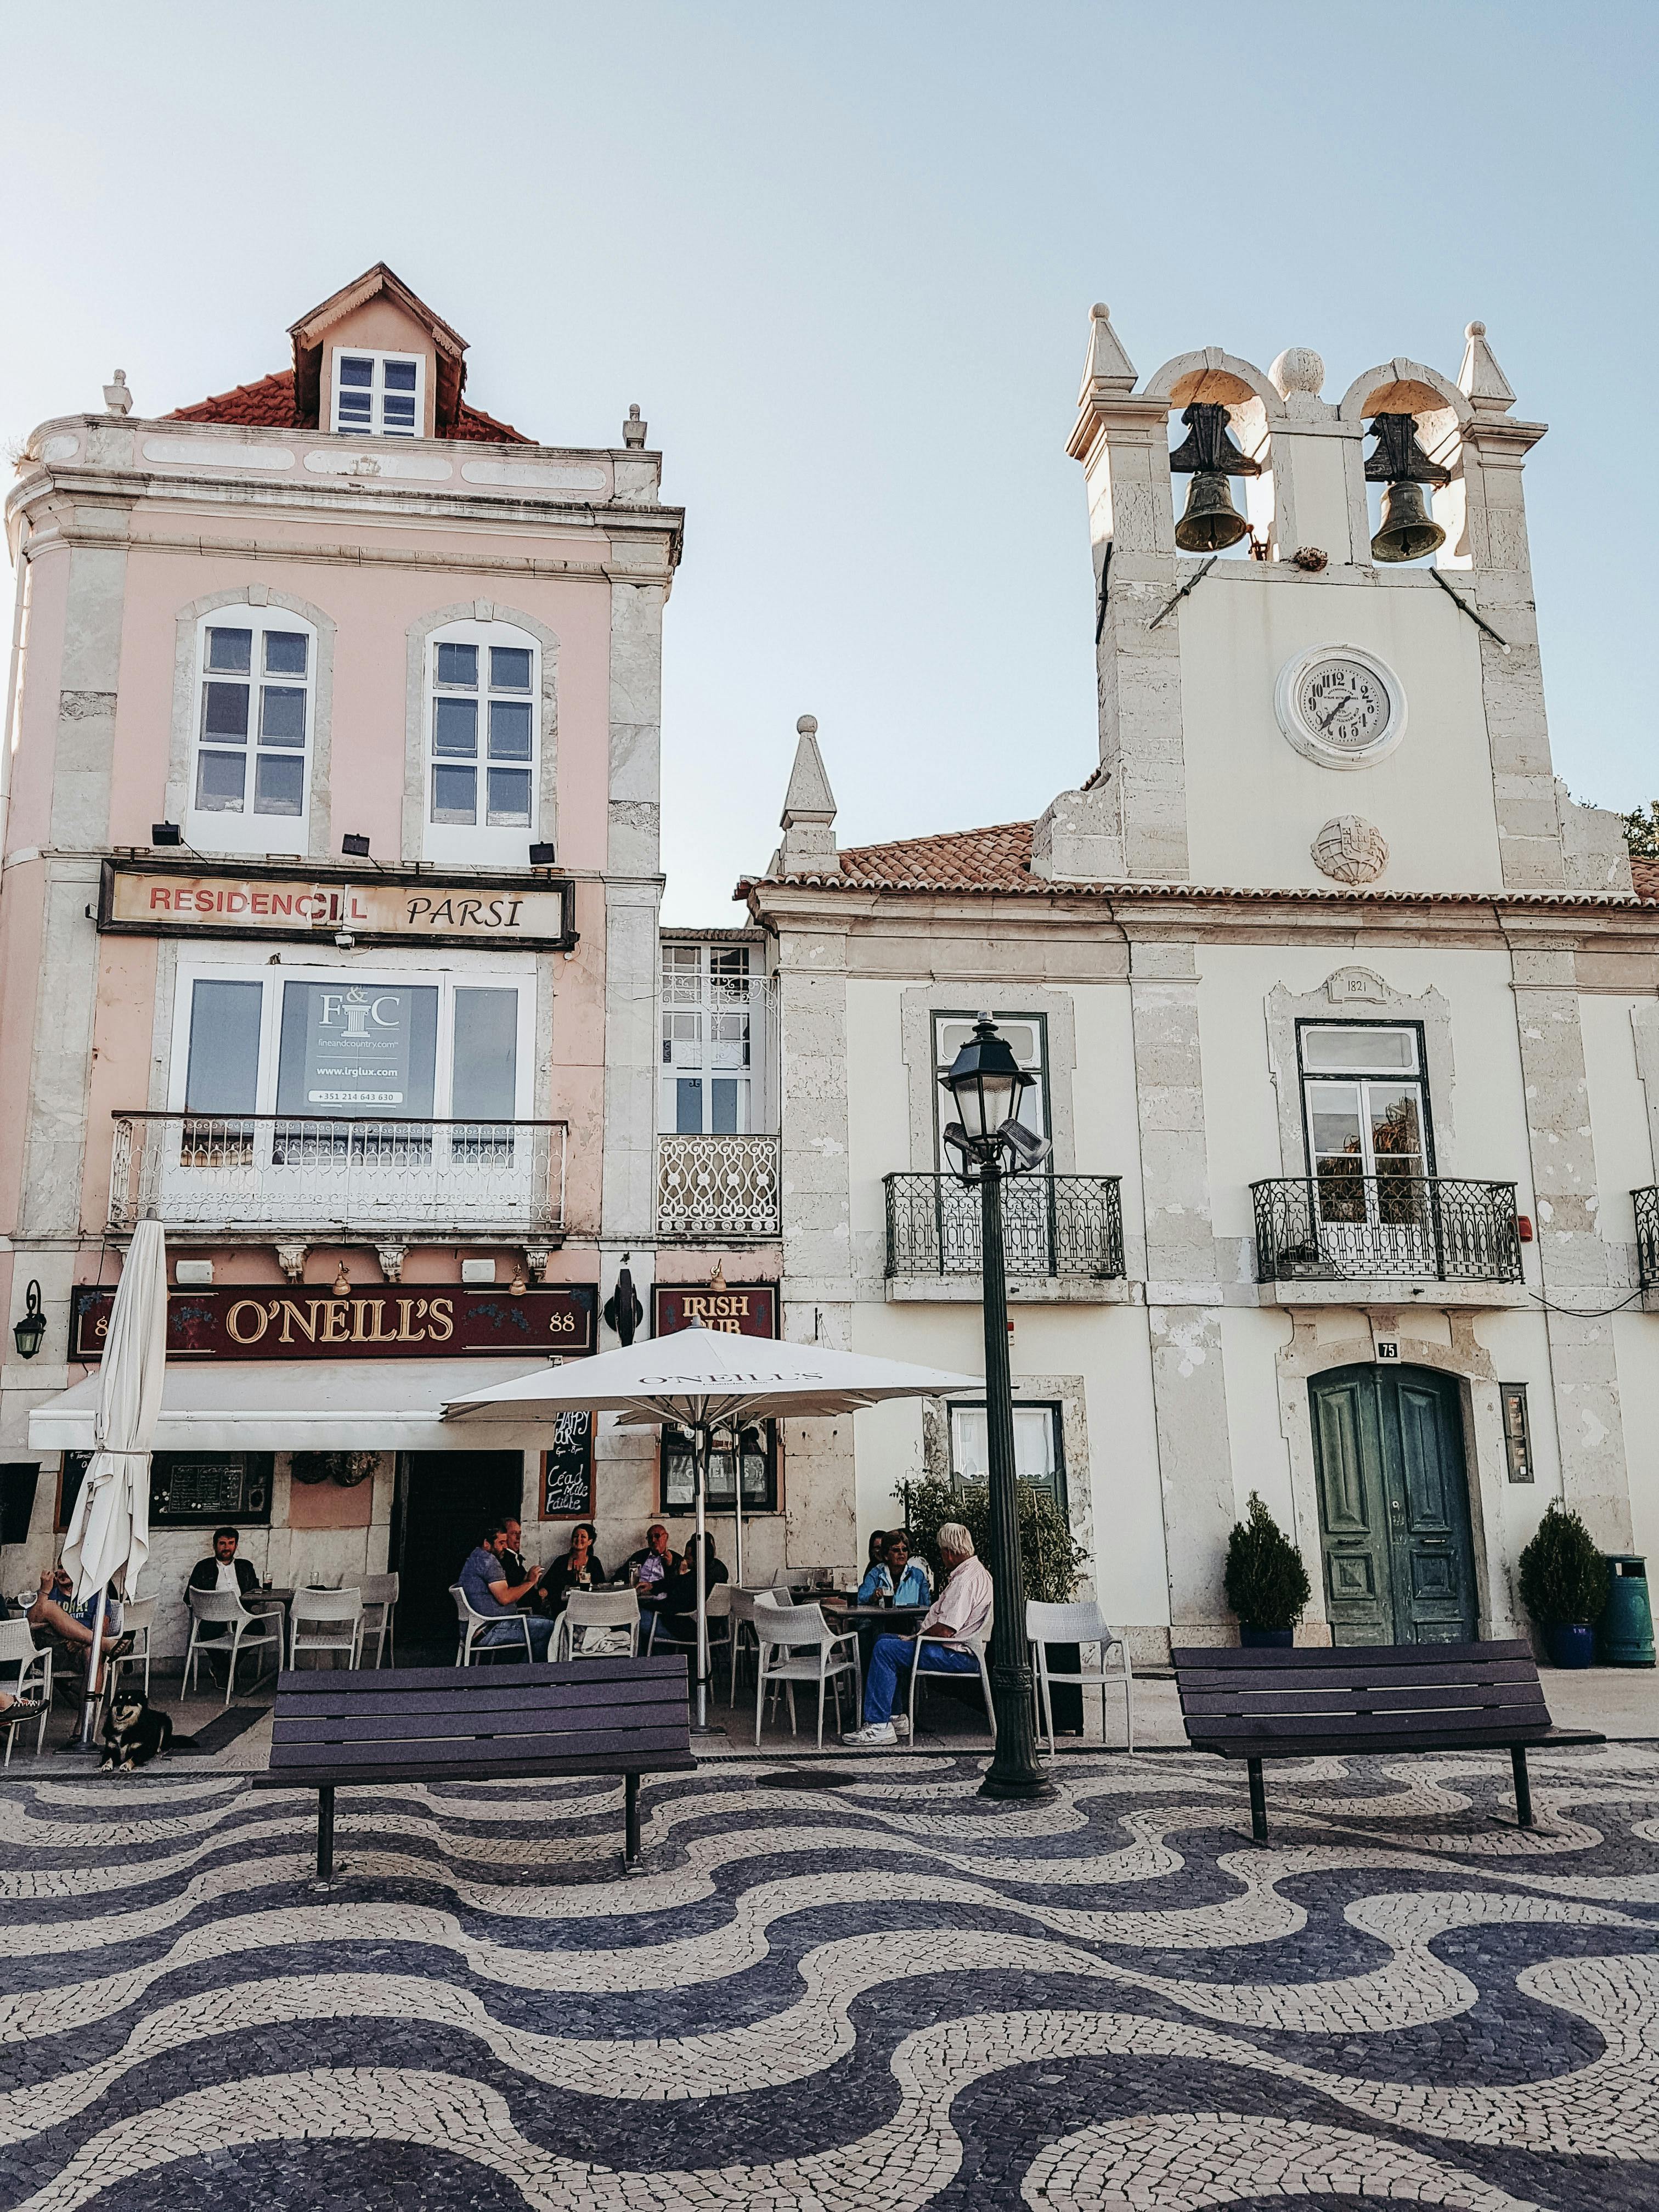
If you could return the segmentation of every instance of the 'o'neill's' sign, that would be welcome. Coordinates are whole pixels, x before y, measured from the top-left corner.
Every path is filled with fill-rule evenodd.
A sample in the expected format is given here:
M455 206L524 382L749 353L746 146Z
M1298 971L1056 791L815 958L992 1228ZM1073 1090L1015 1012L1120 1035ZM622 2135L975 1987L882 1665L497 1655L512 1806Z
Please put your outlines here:
M166 1356L170 1359L271 1360L503 1356L580 1356L594 1350L595 1289L588 1285L532 1288L515 1296L508 1289L442 1284L368 1285L337 1297L325 1284L277 1287L265 1283L169 1291ZM114 1296L113 1287L79 1286L74 1295L70 1358L94 1364L101 1358Z
M460 880L398 870L368 872L262 865L253 869L193 860L189 866L119 860L103 862L98 926L106 933L305 939L347 933L361 943L459 942L566 950L575 943L573 885L548 878L475 874Z

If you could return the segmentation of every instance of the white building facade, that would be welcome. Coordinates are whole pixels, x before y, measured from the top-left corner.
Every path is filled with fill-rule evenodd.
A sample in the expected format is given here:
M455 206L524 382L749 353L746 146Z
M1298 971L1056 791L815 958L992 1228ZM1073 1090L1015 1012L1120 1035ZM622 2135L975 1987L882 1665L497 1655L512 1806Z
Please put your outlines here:
M1142 382L1098 307L1071 452L1085 469L1097 593L1099 763L1033 822L843 851L813 726L803 726L779 854L744 890L776 982L786 1333L961 1369L980 1366L976 1205L942 1172L937 1081L978 1010L989 1009L1036 1081L1029 1113L1054 1147L1049 1170L1010 1194L1012 1350L1021 1471L1052 1489L1091 1554L1094 1587L1143 1656L1237 1634L1220 1587L1227 1533L1256 1490L1302 1548L1316 1585L1304 1641L1408 1641L1520 1633L1514 1562L1552 1497L1577 1508L1609 1552L1659 1544L1659 1322L1644 1285L1659 1277L1659 882L1635 883L1616 817L1575 805L1553 775L1536 639L1522 472L1544 428L1524 421L1477 324L1455 378L1402 359L1366 371L1329 402L1318 356L1292 348L1267 372L1215 348L1179 356ZM808 1437L817 1522L850 1558L908 1478L982 1470L982 1419L961 1407L880 1408ZM1230 473L1251 530L1232 552L1181 552L1170 447L1211 422L1237 441ZM1442 543L1425 558L1376 559L1383 459L1407 437Z

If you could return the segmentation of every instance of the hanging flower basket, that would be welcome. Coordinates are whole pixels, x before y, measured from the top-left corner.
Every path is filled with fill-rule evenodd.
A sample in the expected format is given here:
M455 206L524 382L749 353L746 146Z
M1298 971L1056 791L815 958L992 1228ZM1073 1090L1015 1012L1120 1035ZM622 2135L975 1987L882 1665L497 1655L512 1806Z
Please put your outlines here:
M357 1486L373 1474L380 1455L373 1451L299 1452L291 1456L292 1480L310 1486L331 1480L338 1486L348 1488Z

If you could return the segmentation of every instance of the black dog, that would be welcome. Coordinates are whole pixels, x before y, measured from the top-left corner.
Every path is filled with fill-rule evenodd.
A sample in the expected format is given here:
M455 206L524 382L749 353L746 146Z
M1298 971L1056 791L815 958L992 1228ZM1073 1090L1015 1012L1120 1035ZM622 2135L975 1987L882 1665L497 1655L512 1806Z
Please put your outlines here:
M137 1691L118 1691L112 1700L102 1730L106 1748L100 1768L130 1772L148 1763L173 1745L174 1732L171 1717L151 1705Z

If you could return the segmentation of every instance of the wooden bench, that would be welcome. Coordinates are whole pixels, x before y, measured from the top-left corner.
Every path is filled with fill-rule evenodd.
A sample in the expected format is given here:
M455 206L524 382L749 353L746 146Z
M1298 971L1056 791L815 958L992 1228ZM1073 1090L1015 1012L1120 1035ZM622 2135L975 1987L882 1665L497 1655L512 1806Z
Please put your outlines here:
M335 1789L410 1780L447 1781L617 1774L624 1777L625 1865L632 1869L640 1853L638 1793L641 1774L696 1771L689 1744L686 1661L677 1655L660 1658L596 1658L561 1664L498 1664L485 1668L283 1672L278 1678L270 1767L252 1781L260 1789L316 1788L318 1794L317 1878L332 1879Z
M1188 1648L1171 1652L1187 1733L1193 1747L1247 1761L1254 1838L1267 1840L1263 1759L1507 1747L1511 1754L1519 1826L1534 1826L1526 1757L1528 1746L1604 1742L1600 1733L1556 1729L1552 1723L1529 1646L1517 1640L1470 1644L1289 1649Z

